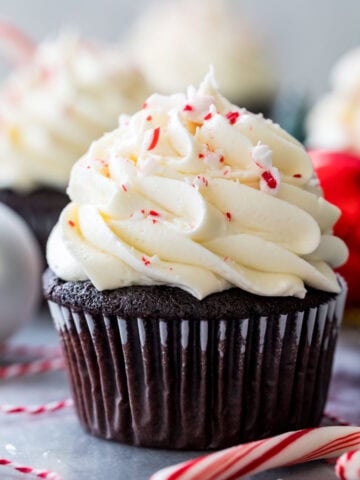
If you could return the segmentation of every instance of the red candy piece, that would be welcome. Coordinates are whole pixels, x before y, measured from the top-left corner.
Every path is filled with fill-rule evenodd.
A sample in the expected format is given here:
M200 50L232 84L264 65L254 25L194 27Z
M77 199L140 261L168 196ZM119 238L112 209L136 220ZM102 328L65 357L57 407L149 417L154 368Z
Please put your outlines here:
M150 144L147 149L149 151L154 149L158 143L160 136L160 127L158 127L153 130L152 137Z
M349 285L348 304L350 306L360 307L360 156L344 152L336 152L317 150L308 152L311 158L323 189L325 198L332 203L338 206L342 211L342 215L334 228L335 234L343 239L349 248L350 254L348 262L338 270L346 279Z

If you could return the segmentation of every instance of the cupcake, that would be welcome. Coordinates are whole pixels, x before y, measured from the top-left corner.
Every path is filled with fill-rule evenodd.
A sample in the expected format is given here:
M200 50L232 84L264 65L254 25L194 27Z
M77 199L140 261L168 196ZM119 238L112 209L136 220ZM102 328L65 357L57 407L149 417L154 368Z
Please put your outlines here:
M132 53L156 91L166 94L184 90L189 84L197 84L203 79L203 73L211 63L215 66L219 83L224 94L235 104L246 107L250 110L268 115L271 109L276 89L275 75L267 52L253 31L248 26L235 5L228 0L197 0L176 0L171 2L159 1L143 14L135 24L130 34L129 49Z
M310 113L307 120L307 145L312 148L351 152L360 155L360 47L342 56L334 67L331 73L331 91L322 97L315 106Z
M301 145L272 122L231 104L219 93L211 72L199 87L173 96L152 95L144 104L143 109L131 117L121 116L119 128L93 143L88 153L73 166L68 192L72 202L64 209L48 241L47 256L50 269L44 274L44 292L62 342L70 383L81 424L92 434L132 445L178 449L208 449L219 448L293 429L318 425L326 398L334 350L346 293L345 282L331 270L346 261L347 247L330 232L341 211L323 199L315 181L311 160Z
M341 219L335 227L335 233L345 240L350 250L349 262L339 270L348 280L349 292L345 317L347 322L360 325L360 293L359 286L360 264L360 230L357 225L360 212L360 65L360 47L340 58L333 69L331 76L332 90L322 98L310 113L307 123L307 143L313 150L309 151L326 196L329 200L341 208L343 214Z
M20 65L0 88L0 164L2 173L0 179L0 200L18 212L32 227L41 245L45 248L46 240L62 209L68 201L65 191L73 163L85 152L92 141L116 126L119 112L132 113L140 107L143 99L148 93L146 84L139 72L114 46L93 43L72 34L64 34L51 41L46 41L28 53L28 60Z

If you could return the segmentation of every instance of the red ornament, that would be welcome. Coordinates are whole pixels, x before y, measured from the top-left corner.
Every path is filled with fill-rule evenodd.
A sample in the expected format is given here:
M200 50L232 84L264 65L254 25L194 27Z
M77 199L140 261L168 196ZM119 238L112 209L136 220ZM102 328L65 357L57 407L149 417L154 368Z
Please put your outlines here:
M350 254L348 262L337 270L346 278L349 287L348 302L349 306L355 306L360 307L360 189L360 156L345 152L337 152L318 150L308 152L312 160L326 199L337 206L342 210L342 214L334 229L335 234L344 240L350 250Z

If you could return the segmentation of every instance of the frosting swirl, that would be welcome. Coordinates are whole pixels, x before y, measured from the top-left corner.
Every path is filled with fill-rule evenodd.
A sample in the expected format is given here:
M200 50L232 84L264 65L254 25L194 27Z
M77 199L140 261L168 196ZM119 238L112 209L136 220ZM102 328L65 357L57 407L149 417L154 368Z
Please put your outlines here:
M277 125L268 120L232 105L218 93L211 71L197 91L190 86L186 95L180 94L167 97L155 94L148 99L142 110L131 117L121 116L119 128L93 143L88 153L73 167L68 193L72 201L64 210L48 244L48 263L60 278L73 281L88 279L100 290L132 285L165 284L182 288L200 299L212 293L236 286L253 293L268 296L305 296L305 284L326 291L338 292L339 288L333 268L346 261L347 248L340 239L332 235L332 228L340 214L340 210L323 199L315 179L311 162L304 148Z
M53 41L47 41L39 45L29 63L16 70L1 88L0 95L0 165L1 171L0 188L9 188L20 191L31 190L42 185L49 186L64 190L68 183L71 167L79 157L84 154L92 141L116 126L119 112L132 113L141 107L142 100L149 92L145 82L137 69L115 47L88 42L73 34L66 34Z

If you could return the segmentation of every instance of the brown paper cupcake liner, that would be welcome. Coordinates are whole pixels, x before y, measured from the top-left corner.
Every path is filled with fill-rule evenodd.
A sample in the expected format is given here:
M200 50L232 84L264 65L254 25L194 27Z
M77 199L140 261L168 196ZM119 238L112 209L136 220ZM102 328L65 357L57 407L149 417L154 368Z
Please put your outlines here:
M51 312L62 341L70 382L78 415L85 429L97 436L139 446L181 449L210 449L221 448L286 431L315 426L320 423L327 394L335 345L344 307L346 292L345 282L340 279L342 292L325 304L287 315L276 315L209 321L124 318L114 315L92 314L63 306L49 300Z

